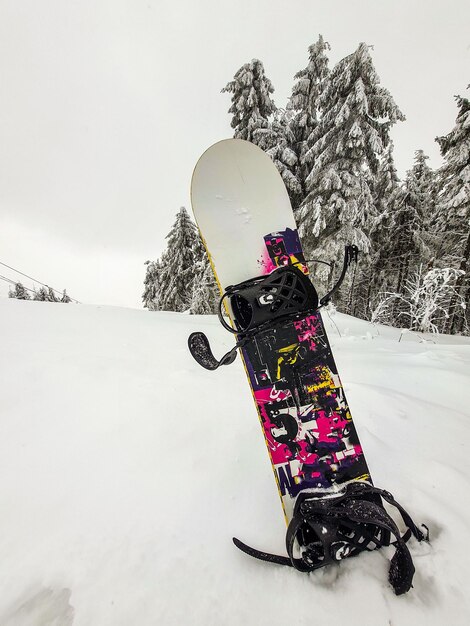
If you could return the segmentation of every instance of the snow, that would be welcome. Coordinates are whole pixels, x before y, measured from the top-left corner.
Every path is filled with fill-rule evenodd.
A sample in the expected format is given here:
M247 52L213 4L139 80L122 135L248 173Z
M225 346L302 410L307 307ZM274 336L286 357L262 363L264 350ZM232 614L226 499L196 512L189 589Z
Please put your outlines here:
M210 336L217 356L233 346L233 340L212 317L105 307L0 299L0 372L0 624L8 626L50 625L263 625L346 623L350 626L470 624L468 530L470 526L469 459L470 420L467 397L470 384L470 338L430 337L378 326L340 314L324 317L349 401L376 485L389 489L417 520L430 526L432 542L428 545L409 542L416 568L414 587L406 596L396 597L387 582L389 549L369 553L309 575L250 559L231 544L232 534L262 549L284 553L284 521L268 458L241 362L210 374L192 361L186 346L187 335L198 328Z

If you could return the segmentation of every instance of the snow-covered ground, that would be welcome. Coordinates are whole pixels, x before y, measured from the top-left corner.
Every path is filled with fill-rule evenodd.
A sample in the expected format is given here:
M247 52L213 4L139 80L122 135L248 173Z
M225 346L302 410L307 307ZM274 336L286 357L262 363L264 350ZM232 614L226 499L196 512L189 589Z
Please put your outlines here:
M187 351L186 339L191 330L202 329L212 338L217 355L228 349L234 341L213 318L95 306L68 305L0 299L0 622L1 626L48 625L117 626L167 624L229 625L342 624L367 626L432 625L458 626L470 624L469 575L470 481L470 422L468 396L470 392L470 340L442 336L431 342L414 335L380 327L340 314L325 319L357 428L376 484L392 491L417 521L426 522L431 529L432 544L409 543L417 569L413 588L406 596L396 597L387 582L389 549L363 555L309 575L250 559L231 545L232 534L263 549L283 553L285 528L272 472L241 362L211 374L196 365Z

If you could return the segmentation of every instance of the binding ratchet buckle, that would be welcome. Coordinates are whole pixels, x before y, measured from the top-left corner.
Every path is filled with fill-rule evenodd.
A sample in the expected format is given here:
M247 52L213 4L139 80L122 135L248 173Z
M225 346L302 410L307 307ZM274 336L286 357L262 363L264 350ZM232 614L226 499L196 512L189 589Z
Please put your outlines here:
M251 279L237 285L228 287L219 302L219 319L226 330L235 334L244 334L271 321L318 309L318 295L313 285L305 274L296 267L292 265L280 267L268 275ZM222 310L226 298L229 298L231 308L236 329L229 326L223 317Z

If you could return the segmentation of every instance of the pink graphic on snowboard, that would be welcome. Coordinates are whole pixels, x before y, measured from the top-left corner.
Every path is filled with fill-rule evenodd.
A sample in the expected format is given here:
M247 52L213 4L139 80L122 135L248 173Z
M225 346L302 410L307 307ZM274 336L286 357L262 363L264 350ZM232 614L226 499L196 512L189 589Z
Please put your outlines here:
M265 331L259 332L243 350L244 356L273 464L277 469L282 494L287 490L292 498L303 489L311 487L327 487L369 473L344 394L320 313L317 312L302 319L284 321ZM259 261L265 275L283 265L294 264L307 274L307 270L297 233L290 229L264 236L265 249Z

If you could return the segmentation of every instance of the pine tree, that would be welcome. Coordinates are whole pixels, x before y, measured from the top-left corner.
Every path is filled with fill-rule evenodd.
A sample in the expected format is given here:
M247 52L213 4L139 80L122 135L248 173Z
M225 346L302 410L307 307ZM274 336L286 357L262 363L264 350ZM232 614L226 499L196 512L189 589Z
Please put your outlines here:
M395 295L391 312L391 317L394 324L399 325L405 310L403 306L405 301L402 297L412 274L416 272L423 259L428 256L423 237L423 216L419 209L419 199L414 191L412 179L409 172L403 186L398 189L391 199L392 210L391 215L384 224L389 234L388 239L383 237L383 246L380 253L381 257L376 263L384 262L379 281L380 291L374 299L373 307L377 305L386 293Z
M11 298L26 300L30 300L31 298L28 292L21 282L19 282L15 284L15 287L13 292L10 287L8 295L10 299Z
M390 141L380 158L376 176L371 179L369 184L373 198L375 219L371 223L369 236L371 244L369 257L360 259L360 271L354 295L354 304L353 315L369 320L372 310L372 305L379 292L390 287L387 283L387 278L394 269L393 262L388 256L388 250L393 230L394 216L398 203L403 199L400 195L400 183L394 161L393 154L393 142Z
M207 252L198 229L196 229L196 244L194 249L195 267L195 272L191 297L190 314L216 314L218 311L219 291Z
M397 272L395 291L401 293L411 270L419 265L421 259L425 258L427 250L423 238L423 216L420 210L419 198L413 188L413 180L409 173L405 182L403 201L397 207L394 216L393 230L389 250L389 258L396 264Z
M275 112L276 108L271 96L274 91L272 83L266 76L262 62L254 58L250 63L244 64L236 73L233 79L221 91L232 93L232 104L228 111L232 116L231 126L234 130L234 137L254 142L254 132L260 129L268 128L270 116Z
M147 267L146 274L144 281L144 293L142 294L143 306L151 311L159 310L160 300L160 281L161 263L158 259L155 263L148 260L144 263Z
M423 235L431 246L431 240L428 235L430 229L430 225L435 215L435 206L437 191L437 184L435 171L425 163L429 157L421 150L416 150L413 167L407 174L407 183L408 189L416 196L417 209L421 216L423 221Z
M219 292L208 256L204 250L204 254L197 264L197 272L194 284L192 295L190 311L191 314L216 314L218 310L219 296Z
M36 289L33 298L33 300L38 301L48 301L48 294L47 290L43 287L40 287L37 291Z
M53 288L49 287L48 286L47 297L47 301L52 302L57 302L59 301L54 292Z
M288 109L295 113L292 126L298 141L303 142L307 141L312 131L316 128L319 119L320 103L320 97L324 89L329 72L326 51L331 49L329 43L324 41L320 33L318 40L308 48L309 60L307 67L296 73L294 77L296 81L292 90L292 94L289 100Z
M404 118L389 92L381 86L366 44L361 43L356 51L338 63L330 74L318 104L323 112L321 120L310 136L312 146L304 157L313 166L306 180L308 194L298 212L299 229L307 255L323 258L332 262L334 270L336 259L341 258L344 245L349 243L357 245L363 252L368 253L370 249L369 231L376 216L371 189L371 180L378 170L379 157L389 140L389 130L392 124ZM327 283L332 280L332 271L325 273L323 269L317 272L317 277Z
M292 207L297 207L303 198L303 193L301 181L298 177L299 165L299 160L297 155L292 147L294 144L294 136L291 129L291 117L290 113L280 109L275 112L273 120L268 127L256 130L253 135L253 142L266 152L270 156L280 173L289 195Z
M60 302L65 303L69 303L71 302L71 298L68 295L66 291L66 289L64 289L63 294L60 300Z
M167 248L160 259L158 294L156 310L175 311L181 312L188 310L191 304L196 262L195 249L198 244L196 228L185 208L181 207L174 223L167 237Z
M377 173L373 185L373 196L375 207L375 211L379 217L388 219L390 212L390 201L396 191L400 181L398 177L393 155L394 143L390 140L380 159Z
M218 290L204 245L197 229L185 209L181 208L167 238L168 244L160 259L155 262L148 261L144 263L147 267L142 298L144 307L152 311L164 310L177 311L185 311L189 309L191 313L198 313L203 314L216 312L218 301Z
M463 332L468 322L470 306L470 152L470 100L457 95L458 112L455 126L449 134L436 138L441 150L445 163L442 169L443 186L438 201L435 221L437 231L441 233L441 244L440 257L445 264L462 271L456 282L456 291L463 299L465 303L465 308L454 308L453 313L448 322L446 329L449 333Z
M404 185L400 189L390 162L387 168L390 172L384 177L390 179L388 186L381 189L388 199L389 206L383 210L377 222L380 239L380 249L375 260L375 266L380 275L380 290L391 290L401 294L411 271L416 271L419 265L430 260L430 253L426 241L426 218L432 209L433 195L433 172L425 163L427 158L421 149L415 153L415 161L413 166L407 173ZM378 207L382 208L384 204L378 203Z
M320 34L318 40L308 48L309 58L308 66L294 75L295 83L287 107L292 115L289 128L292 137L290 148L296 153L298 166L294 172L301 184L303 196L305 196L305 182L309 172L308 164L305 159L305 155L311 146L309 139L313 130L317 127L321 114L321 106L320 97L325 88L329 73L328 60L325 52L330 49L329 43L324 41ZM293 205L294 211L299 205Z

